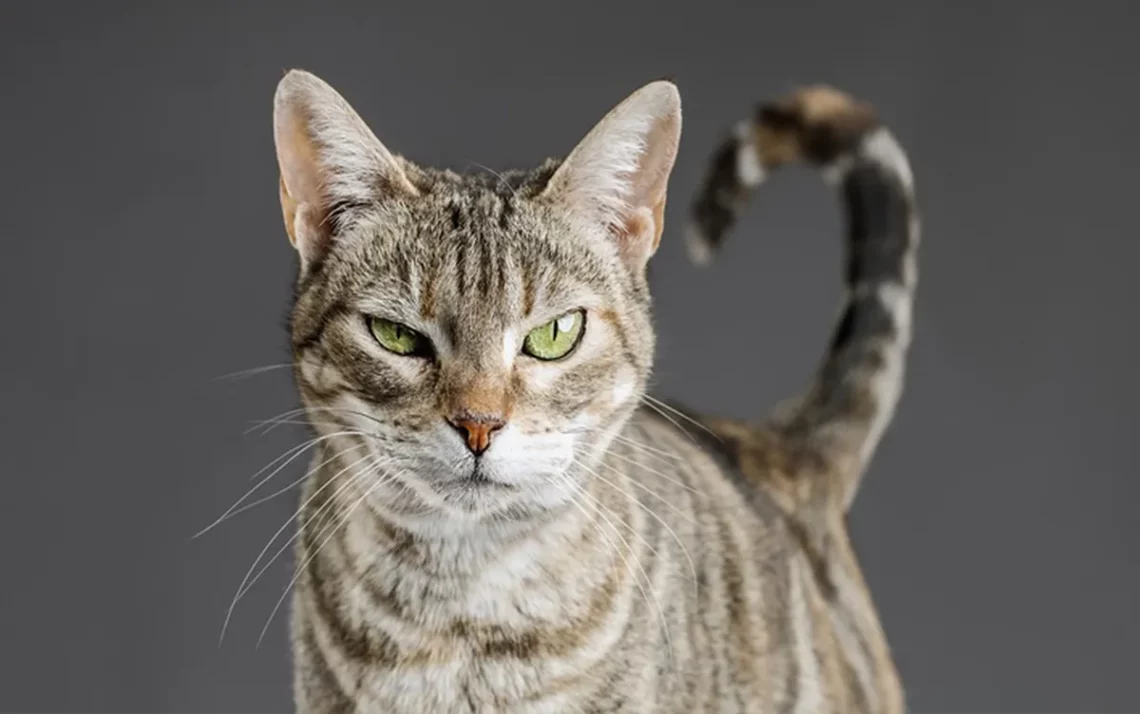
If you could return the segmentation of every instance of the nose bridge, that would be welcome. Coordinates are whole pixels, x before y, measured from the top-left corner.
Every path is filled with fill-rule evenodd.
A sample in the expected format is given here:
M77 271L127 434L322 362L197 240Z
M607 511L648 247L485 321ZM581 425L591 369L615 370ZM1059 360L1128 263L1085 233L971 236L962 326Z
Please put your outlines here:
M478 298L471 298L469 302L457 312L453 331L455 352L444 366L444 376L446 384L444 409L452 416L467 414L476 417L482 416L506 419L510 411L509 388L512 364L504 362L504 336L507 331L504 316L492 314L477 303Z
M451 375L452 379L443 408L443 416L459 433L476 457L488 449L495 434L505 426L511 414L512 407L506 378L498 372L481 370L473 365L468 365L463 371Z
M461 306L456 312L452 327L453 342L456 352L455 357L456 367L464 365L476 368L481 372L492 371L502 368L502 337L506 330L506 321L503 317L483 308L479 303L480 298L467 296L467 304Z
M492 419L505 420L509 417L511 409L506 376L491 369L471 365L466 368L450 376L447 402L443 405L448 417L468 419Z

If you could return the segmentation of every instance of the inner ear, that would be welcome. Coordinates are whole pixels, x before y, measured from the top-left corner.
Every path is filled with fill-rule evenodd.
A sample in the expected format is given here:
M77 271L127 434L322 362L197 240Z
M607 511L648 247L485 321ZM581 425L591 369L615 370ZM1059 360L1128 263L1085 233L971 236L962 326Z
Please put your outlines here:
M671 82L658 81L641 88L608 113L575 148L555 173L544 192L544 197L561 203L574 213L606 229L617 242L620 254L633 267L642 267L657 249L663 229L668 180L675 162L681 133L681 109L679 92Z
M399 162L376 137L343 97L315 75L294 69L282 79L277 88L274 101L274 137L280 173L279 192L286 230L305 267L320 259L332 245L337 215L354 206L373 205L399 194L416 195L417 191L408 179Z
M616 224L610 226L610 230L617 242L618 248L624 260L632 264L642 264L647 262L657 250L663 230L664 198L654 207L640 207L619 218Z

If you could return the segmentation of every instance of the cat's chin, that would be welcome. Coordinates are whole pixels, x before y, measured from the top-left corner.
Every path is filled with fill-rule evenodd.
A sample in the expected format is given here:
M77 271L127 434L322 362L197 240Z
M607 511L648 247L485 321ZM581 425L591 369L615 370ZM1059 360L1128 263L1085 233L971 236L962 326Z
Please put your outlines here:
M499 527L509 524L515 528L544 521L573 501L573 494L580 486L574 476L552 463L544 470L535 469L533 463L511 463L491 455L480 459L468 458L456 462L450 457L434 456L400 472L400 476L392 486L377 496L376 507L401 525L433 536L448 532L467 533L469 528Z
M436 513L436 518L428 517L427 521L435 520L436 526L465 528L470 527L482 528L490 526L496 528L528 527L544 521L553 513L559 512L569 499L557 488L536 489L521 483L513 483L490 476L457 476L436 481L418 488L423 503Z
M489 494L498 493L502 494L514 492L519 490L517 486L488 478L477 473L468 477L461 477L433 484L433 489L441 495L460 494Z
M482 469L476 467L466 474L457 474L453 477L432 482L429 487L437 506L441 506L443 511L470 516L488 515L498 512L517 500L520 487L488 476Z

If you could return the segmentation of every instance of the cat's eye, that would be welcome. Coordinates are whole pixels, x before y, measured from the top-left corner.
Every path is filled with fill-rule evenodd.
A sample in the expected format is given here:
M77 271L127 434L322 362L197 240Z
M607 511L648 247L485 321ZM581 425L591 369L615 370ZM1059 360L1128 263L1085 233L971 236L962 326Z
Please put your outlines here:
M568 355L579 343L584 332L585 315L582 310L575 310L567 313L531 331L526 337L523 344L523 352L538 359L547 361L560 359Z
M409 356L419 356L427 354L430 348L430 344L426 337L403 325L383 318L369 317L368 322L370 331L379 344L385 349L398 355Z

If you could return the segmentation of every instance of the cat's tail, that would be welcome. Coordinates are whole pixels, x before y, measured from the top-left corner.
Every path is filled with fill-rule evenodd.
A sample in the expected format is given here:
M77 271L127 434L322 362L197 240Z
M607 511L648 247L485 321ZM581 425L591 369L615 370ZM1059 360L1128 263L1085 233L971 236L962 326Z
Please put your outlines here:
M798 91L782 101L761 104L715 152L693 208L693 220L687 240L691 258L699 264L707 264L724 244L725 235L746 203L747 196L776 168L799 160L821 168L826 178L838 187L846 222L844 304L824 359L808 392L778 413L774 426L794 448L802 447L822 459L826 469L839 480L831 497L840 499L843 509L850 505L865 467L891 418L903 386L905 354L911 340L912 302L917 279L917 253L920 229L912 173L905 153L871 108L829 87L814 87Z

